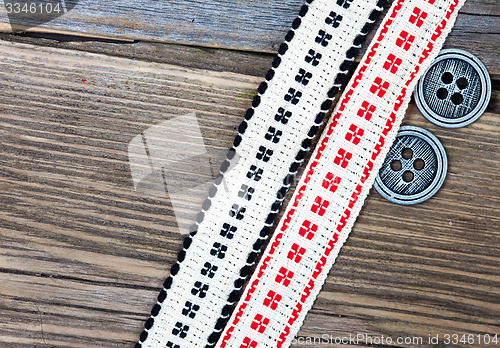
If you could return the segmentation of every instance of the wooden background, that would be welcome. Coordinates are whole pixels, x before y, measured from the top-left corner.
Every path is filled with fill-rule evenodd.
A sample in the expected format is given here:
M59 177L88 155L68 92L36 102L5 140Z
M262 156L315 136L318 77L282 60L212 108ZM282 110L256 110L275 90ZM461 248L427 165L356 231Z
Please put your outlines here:
M128 162L127 147L132 138L160 122L195 111L212 161L220 162L235 136L238 125L272 59L272 55L301 5L301 0L186 1L113 1L82 0L72 11L44 25L31 28L24 33L11 34L4 7L0 6L0 127L0 347L133 347L183 239L179 234L168 197L152 198L135 192ZM373 192L301 331L300 337L371 335L424 337L448 334L500 334L500 8L498 0L468 0L445 46L466 49L480 58L491 73L493 88L492 100L485 114L471 126L454 130L439 128L426 121L412 103L404 123L428 128L442 141L448 153L449 171L446 182L436 196L421 205L406 207L391 204Z

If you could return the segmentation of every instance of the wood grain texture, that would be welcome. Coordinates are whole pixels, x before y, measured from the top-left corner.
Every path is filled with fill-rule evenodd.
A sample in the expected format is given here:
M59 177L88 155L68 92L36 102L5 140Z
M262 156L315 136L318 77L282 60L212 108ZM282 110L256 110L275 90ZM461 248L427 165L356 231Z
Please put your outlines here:
M254 76L121 58L72 50L0 41L0 347L131 347L136 340L182 242L168 197L150 198L134 191L128 160L127 147L134 136L167 119L194 111L197 115L208 151L215 163L222 160L236 133L235 129L262 79ZM404 122L428 129L441 139L448 153L449 173L443 188L430 200L413 208L390 204L375 193L370 196L354 229L300 333L301 337L319 337L325 334L339 337L359 334L424 336L449 333L500 333L500 136L500 93L497 86L487 112L471 126L455 130L438 128L425 121L412 104Z
M299 10L304 0L277 1L279 0L203 1L178 0L174 1L153 1L137 0L133 2L122 0L110 2L104 2L96 0L80 0L74 9L62 16L48 23L28 29L30 32L77 33L92 37L103 37L132 40L177 43L210 47L263 52L275 52ZM491 69L500 66L500 61L497 53L500 40L500 7L497 0L469 0L463 8L455 26L447 41L447 45L468 50L478 56ZM0 30L7 33L11 30L5 8L0 6Z
M178 234L168 199L152 199L135 193L131 182L127 156L127 143L141 131L169 117L194 110L198 115L209 151L221 159L235 134L234 130L260 79L242 75L181 68L162 64L139 62L120 58L1 42L0 80L2 103L0 117L2 138L0 150L1 174L0 214L2 243L0 248L0 319L0 342L15 347L40 345L74 347L109 346L130 346L138 334L182 239ZM498 198L500 193L498 144L499 115L489 112L469 128L449 131L432 127L411 107L406 122L426 127L440 137L448 151L450 171L444 187L434 199L416 207L398 207L372 195L301 333L307 336L329 334L338 336L357 333L425 335L429 333L498 331L499 270L498 243L500 227Z

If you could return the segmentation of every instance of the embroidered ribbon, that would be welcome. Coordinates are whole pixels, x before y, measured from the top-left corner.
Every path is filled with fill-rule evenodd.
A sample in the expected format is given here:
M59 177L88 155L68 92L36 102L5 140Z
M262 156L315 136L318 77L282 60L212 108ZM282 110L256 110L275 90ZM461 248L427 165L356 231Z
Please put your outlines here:
M264 242L267 238L275 217L313 138L322 122L358 49L380 11L383 0L307 0L286 36L270 69L241 125L233 147L221 167L221 174L217 177L190 236L184 242L184 246L167 279L142 333L136 347L165 347L169 348L213 346L219 337Z
M335 110L333 116L317 146L294 195L281 221L225 330L218 347L258 348L263 347L288 347L300 328L341 248L345 242L380 167L395 137L416 82L438 53L456 18L458 11L465 0L397 0L388 13Z

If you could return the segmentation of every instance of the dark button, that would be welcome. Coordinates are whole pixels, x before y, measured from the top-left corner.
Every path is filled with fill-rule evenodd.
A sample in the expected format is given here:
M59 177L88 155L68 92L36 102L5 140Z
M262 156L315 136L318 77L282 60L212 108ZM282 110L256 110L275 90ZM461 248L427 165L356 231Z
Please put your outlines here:
M441 51L436 59L418 82L415 92L415 101L422 114L431 122L437 125L448 128L456 128L465 126L477 120L485 110L490 100L491 94L491 80L486 68L477 57L465 51L456 49L447 49Z
M394 143L390 149L375 181L374 188L384 197L392 202L405 205L417 204L430 198L437 192L442 185L447 173L447 158L444 148L438 139L429 132L419 127L406 126L401 128L397 135Z

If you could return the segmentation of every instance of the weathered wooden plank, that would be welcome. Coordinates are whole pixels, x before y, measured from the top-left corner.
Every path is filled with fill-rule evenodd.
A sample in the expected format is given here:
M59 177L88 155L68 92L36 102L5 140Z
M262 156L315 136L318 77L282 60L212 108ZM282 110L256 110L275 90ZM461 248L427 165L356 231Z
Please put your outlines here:
M151 41L187 44L191 45L263 52L275 52L303 2L302 0L279 1L247 0L237 2L224 0L216 1L193 1L181 0L164 2L138 0L133 2L122 0L111 3L94 0L80 0L74 9L48 23L28 29L32 32L72 33L98 37L106 37L130 40ZM500 8L496 0L468 0L457 20L456 26L447 40L447 46L466 49L480 57L492 72L500 72L500 61L497 53L500 40ZM0 7L0 30L6 32L11 31L5 8Z
M4 34L0 33L0 40L30 44L40 46L75 50L85 52L98 53L148 62L156 62L197 69L207 69L222 72L232 72L259 77L263 78L271 65L274 54L230 50L161 43L146 42L124 43L112 42L94 39L83 41L79 37L59 35L40 35L32 33L20 35ZM494 89L500 88L500 68L488 66ZM500 109L493 110L499 103L493 100L490 104L490 111L498 113Z
M28 33L21 35L4 34L0 33L0 40L24 43L42 46L69 49L87 52L98 53L150 62L164 63L193 68L209 69L214 71L227 72L234 72L249 75L264 77L271 64L274 54L228 50L163 43L151 42L109 42L96 40L78 41L82 38L72 36L52 35Z
M235 134L235 130L260 81L257 77L119 58L103 55L0 41L0 346L17 347L49 346L64 347L126 347L135 341L182 241L168 197L149 197L134 191L127 155L128 142L146 129L174 116L196 112L209 154L216 163L221 161ZM447 130L430 125L411 105L406 123L426 127L440 138L448 151L449 173L444 186L434 198L418 206L404 207L391 204L373 192L301 332L301 337L341 337L363 333L373 336L423 336L448 333L497 333L499 324L500 276L499 265L500 215L499 92L495 91L488 111L473 125L458 130Z

